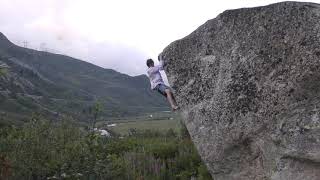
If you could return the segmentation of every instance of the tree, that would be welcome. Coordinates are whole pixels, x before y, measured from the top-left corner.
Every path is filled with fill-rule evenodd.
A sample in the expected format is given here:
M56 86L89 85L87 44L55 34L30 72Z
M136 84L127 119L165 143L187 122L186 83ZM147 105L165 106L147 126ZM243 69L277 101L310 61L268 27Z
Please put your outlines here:
M0 76L2 76L6 75L7 71L7 68L9 68L5 65L0 64Z
M92 130L94 130L97 120L102 111L102 106L101 102L97 101L90 109L91 109L91 113L93 117L92 122Z

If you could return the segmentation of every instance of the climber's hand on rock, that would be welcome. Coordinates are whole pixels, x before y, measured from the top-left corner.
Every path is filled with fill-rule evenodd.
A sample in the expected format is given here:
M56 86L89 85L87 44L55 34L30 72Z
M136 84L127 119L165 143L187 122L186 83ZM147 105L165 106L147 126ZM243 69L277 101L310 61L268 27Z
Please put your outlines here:
M159 61L163 60L163 57L162 56L164 55L160 54L159 53L158 60Z

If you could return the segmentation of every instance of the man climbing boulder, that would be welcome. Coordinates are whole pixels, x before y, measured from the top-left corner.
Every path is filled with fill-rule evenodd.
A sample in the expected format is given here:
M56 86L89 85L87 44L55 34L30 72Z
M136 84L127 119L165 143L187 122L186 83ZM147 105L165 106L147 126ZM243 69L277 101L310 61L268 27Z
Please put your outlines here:
M159 56L158 56L159 64L159 65L154 66L154 62L152 59L148 59L146 63L148 67L147 73L150 80L152 90L156 90L161 94L166 97L171 106L172 110L174 111L178 109L179 109L176 102L170 87L166 86L161 75L160 71L163 70L163 60L160 54Z

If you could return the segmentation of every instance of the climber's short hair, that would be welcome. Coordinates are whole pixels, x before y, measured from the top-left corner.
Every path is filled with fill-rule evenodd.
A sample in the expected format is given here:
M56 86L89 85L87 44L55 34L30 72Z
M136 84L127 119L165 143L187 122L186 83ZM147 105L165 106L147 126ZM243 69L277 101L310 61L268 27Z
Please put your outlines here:
M150 67L153 65L154 65L154 61L151 59L147 59L146 64L149 68Z

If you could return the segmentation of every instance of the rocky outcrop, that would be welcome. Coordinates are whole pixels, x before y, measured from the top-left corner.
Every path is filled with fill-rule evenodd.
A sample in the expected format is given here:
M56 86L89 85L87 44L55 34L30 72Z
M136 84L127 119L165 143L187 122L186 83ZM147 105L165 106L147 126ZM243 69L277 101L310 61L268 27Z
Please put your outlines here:
M320 38L320 5L311 3L284 2L263 7L232 10L224 12L214 19L208 21L188 36L171 44L164 50L165 68L170 83L175 91L176 99L181 107L182 115L193 140L201 156L215 180L227 179L246 180L252 179L315 180L320 180Z

